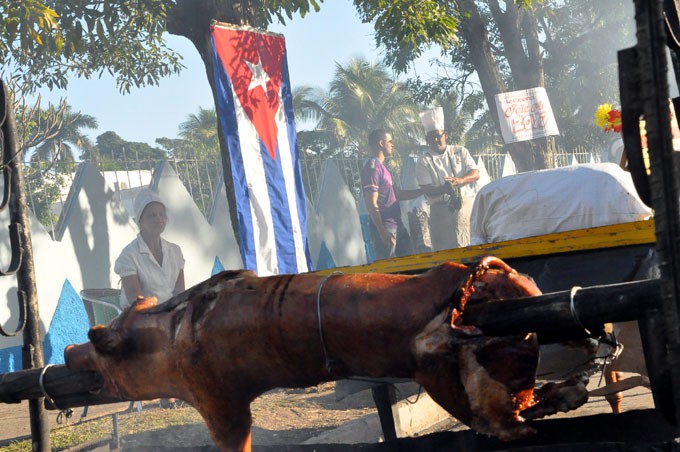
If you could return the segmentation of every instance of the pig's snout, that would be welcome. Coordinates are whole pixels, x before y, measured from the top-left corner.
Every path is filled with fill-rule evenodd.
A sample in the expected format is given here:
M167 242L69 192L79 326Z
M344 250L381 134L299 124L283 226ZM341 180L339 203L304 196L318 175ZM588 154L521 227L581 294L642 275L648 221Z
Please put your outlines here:
M64 353L65 363L68 368L74 370L94 370L94 355L95 351L93 346L90 342L82 344L71 344L66 347Z

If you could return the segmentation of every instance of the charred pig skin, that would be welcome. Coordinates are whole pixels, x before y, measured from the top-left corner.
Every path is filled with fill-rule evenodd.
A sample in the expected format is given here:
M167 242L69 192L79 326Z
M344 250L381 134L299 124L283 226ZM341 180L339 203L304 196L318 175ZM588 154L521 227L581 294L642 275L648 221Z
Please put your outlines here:
M502 338L490 338L474 326L461 323L465 304L540 295L533 281L494 258L484 258L476 268L447 262L420 275L361 274L328 276L312 274L259 277L249 271L225 271L158 306L154 298L140 299L107 326L93 326L88 335L90 343L68 346L65 352L67 366L76 370L95 370L105 378L102 395L134 400L174 397L190 402L203 416L216 444L224 451L251 451L251 401L269 389L305 387L352 376L413 378L421 384L438 404L477 431L509 441L534 433L521 414L529 408L544 415L566 407L564 400L544 400L533 396L539 349L535 334ZM585 388L571 382L563 390L549 394L568 394L571 409L584 402Z

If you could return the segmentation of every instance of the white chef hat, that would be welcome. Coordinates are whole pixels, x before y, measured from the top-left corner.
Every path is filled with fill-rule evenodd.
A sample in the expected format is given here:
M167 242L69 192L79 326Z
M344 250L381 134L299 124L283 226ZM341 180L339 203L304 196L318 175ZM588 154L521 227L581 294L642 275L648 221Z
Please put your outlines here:
M420 118L425 130L426 134L433 131L438 130L445 130L444 121L444 113L442 107L438 107L433 109L425 111L419 113Z
M166 205L162 201L157 193L147 188L143 188L137 195L134 201L133 209L134 207L135 220L139 222L143 212L145 208L149 203L156 202Z

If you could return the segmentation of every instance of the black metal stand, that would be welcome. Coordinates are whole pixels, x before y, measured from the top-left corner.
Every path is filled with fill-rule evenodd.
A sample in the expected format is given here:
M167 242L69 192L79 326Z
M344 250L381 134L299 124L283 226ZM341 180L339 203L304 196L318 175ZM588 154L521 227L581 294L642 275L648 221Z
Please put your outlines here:
M383 434L385 441L393 440L397 438L397 429L395 423L398 422L398 415L393 408L397 402L394 386L390 384L381 384L371 389L373 398L376 405Z
M653 207L655 214L657 252L659 256L661 276L659 283L661 290L657 309L650 309L640 322L642 336L655 402L669 421L676 425L680 419L680 326L679 321L680 299L680 247L675 237L680 237L680 156L673 151L670 121L669 92L667 76L666 44L667 40L664 4L661 0L635 0L638 44L634 48L621 51L619 55L619 66L623 123L623 135L632 176L641 197ZM639 137L639 120L641 113L645 120L651 167L649 174L644 166ZM665 2L668 14L677 13L672 2Z

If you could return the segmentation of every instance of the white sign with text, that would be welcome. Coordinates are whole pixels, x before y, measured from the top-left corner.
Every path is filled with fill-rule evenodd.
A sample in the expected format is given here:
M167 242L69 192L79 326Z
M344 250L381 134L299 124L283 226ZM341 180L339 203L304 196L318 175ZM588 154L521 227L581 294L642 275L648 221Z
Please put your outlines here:
M506 144L554 135L559 135L559 131L552 111L546 90L542 87L497 94L495 96L500 122L502 135Z

